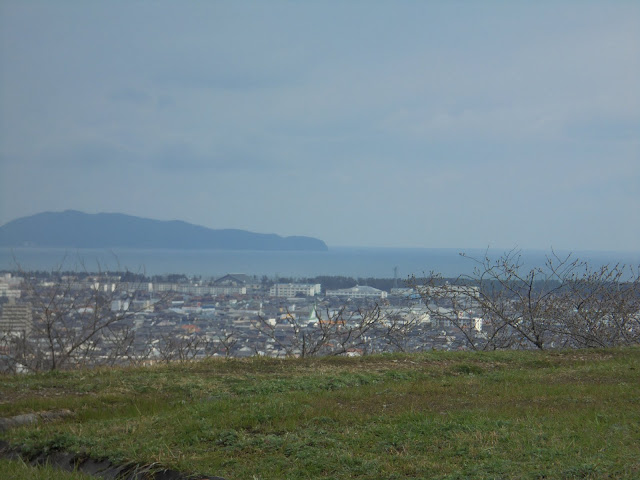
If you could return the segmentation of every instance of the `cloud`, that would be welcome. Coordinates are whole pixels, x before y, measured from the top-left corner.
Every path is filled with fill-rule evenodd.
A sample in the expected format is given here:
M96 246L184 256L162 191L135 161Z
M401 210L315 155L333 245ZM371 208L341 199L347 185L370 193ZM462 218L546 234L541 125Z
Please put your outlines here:
M637 149L640 144L640 115L636 116L613 116L605 114L599 115L593 114L584 118L577 118L566 125L566 132L568 136L585 141L592 142L622 141L633 143Z
M40 154L39 160L45 168L67 170L81 176L83 171L108 170L120 169L135 162L136 154L120 145L100 139L81 141L77 143L67 145L57 150L49 150Z
M168 171L178 175L195 173L215 175L235 171L239 171L254 175L268 171L272 173L284 167L282 163L273 158L265 151L251 147L228 144L216 145L208 149L199 149L183 141L167 144L149 156L150 165L162 171Z
M594 242L638 243L631 234L611 240L604 232L629 220L638 208L640 89L640 7L633 3L575 2L498 5L494 3L375 3L207 2L184 5L172 2L92 4L8 1L0 18L0 167L12 184L0 194L7 210L46 210L59 190L48 185L52 179L64 185L65 196L56 200L66 209L91 204L94 211L134 208L139 216L185 218L196 223L296 233L295 224L336 244L370 242L444 245L463 235L471 245L486 244L487 236L536 242L556 236ZM559 204L570 218L587 218L596 205L599 216L589 228L575 223L563 230ZM202 206L223 203L231 194L243 199L223 213ZM368 207L354 217L341 215L363 205ZM83 185L91 183L96 198L89 199Z
M153 97L148 93L139 89L131 88L122 88L114 91L108 95L108 99L113 102L118 103L131 104L137 106L146 106L153 103Z

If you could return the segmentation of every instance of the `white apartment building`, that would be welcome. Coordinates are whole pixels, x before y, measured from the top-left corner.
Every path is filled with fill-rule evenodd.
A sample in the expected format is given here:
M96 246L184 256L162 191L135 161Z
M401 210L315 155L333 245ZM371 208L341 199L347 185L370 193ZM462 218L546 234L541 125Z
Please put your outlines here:
M326 296L346 297L354 299L372 298L376 298L383 299L387 298L387 292L368 286L355 286L350 288L334 290L327 290Z
M444 297L448 298L455 297L461 298L464 297L472 299L477 297L479 293L479 287L475 286L457 285L451 285L447 283L447 284L440 286L426 288L424 292L426 296L439 298L440 297Z
M32 310L30 305L26 304L16 304L12 299L8 303L2 306L2 311L0 315L0 333L23 333L28 334L32 328Z
M12 288L11 289L9 283L0 282L0 297L3 297L15 299L20 298L21 294L21 290Z
M246 287L234 286L219 286L197 285L188 284L166 283L159 283L155 285L155 290L158 292L172 291L178 293L203 296L206 295L246 295L247 289Z
M8 273L0 276L0 297L11 298L15 299L20 298L21 294L20 285L23 279L19 277L12 277L12 274Z
M282 284L278 283L273 285L270 289L269 295L272 297L286 297L284 298L294 297L298 294L302 294L306 296L314 296L321 293L321 284Z

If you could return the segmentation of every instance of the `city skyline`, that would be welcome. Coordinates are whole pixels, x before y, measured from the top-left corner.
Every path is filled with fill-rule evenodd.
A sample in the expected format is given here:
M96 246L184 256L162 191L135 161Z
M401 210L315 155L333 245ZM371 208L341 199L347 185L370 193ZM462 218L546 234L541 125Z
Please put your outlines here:
M119 2L101 3L5 1L0 6L0 223L46 211L114 212L162 220L180 220L214 229L228 228L321 238L330 246L496 248L638 251L640 246L640 42L640 5L629 2L538 2L534 4L450 2L324 2L320 3L256 2Z

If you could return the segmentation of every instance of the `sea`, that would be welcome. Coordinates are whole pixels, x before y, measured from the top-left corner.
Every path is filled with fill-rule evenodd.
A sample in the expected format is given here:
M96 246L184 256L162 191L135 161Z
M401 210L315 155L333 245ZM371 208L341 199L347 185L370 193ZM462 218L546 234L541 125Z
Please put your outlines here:
M274 278L308 278L318 276L345 276L357 278L392 278L405 279L413 275L418 276L435 272L447 277L471 274L478 264L474 259L490 258L496 260L508 251L497 249L413 248L333 247L324 252L272 251L177 250L161 249L148 250L123 248L105 249L72 249L27 247L15 248L1 247L0 252L0 271L50 271L60 269L64 271L127 271L143 273L147 275L182 274L207 278L217 278L230 273L238 273ZM582 251L571 253L571 258L585 260L594 268L604 265L622 264L631 266L636 272L640 264L640 252ZM520 250L523 266L528 269L544 265L551 251L533 250ZM554 251L560 257L566 257L570 251Z

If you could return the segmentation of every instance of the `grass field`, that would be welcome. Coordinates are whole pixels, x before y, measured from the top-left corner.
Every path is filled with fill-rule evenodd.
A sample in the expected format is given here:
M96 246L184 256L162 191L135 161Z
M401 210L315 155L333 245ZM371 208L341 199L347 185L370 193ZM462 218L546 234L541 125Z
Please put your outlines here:
M12 460L0 459L0 472L3 479L18 480L90 480L95 477L93 477L74 472L65 472L49 467L42 467L34 468L22 461L18 460Z
M69 408L75 415L58 421L11 429L1 438L32 453L55 449L86 453L97 458L158 464L185 472L217 475L230 479L493 479L640 478L640 348L627 349L553 352L497 352L487 353L445 352L353 358L215 360L140 368L60 372L23 376L0 377L0 416ZM4 461L0 468L31 468Z

